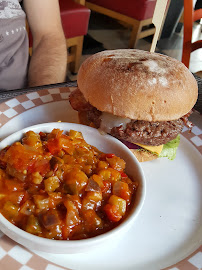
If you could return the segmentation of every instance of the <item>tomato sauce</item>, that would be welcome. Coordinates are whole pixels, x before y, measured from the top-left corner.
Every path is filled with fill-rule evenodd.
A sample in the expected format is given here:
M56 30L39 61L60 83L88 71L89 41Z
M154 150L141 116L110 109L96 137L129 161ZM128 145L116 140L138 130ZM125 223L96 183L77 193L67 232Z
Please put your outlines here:
M38 134L32 131L28 131L20 142L16 142L0 151L0 212L12 223L22 229L32 234L45 238L61 240L69 240L90 238L110 230L122 222L130 210L130 206L137 190L139 182L131 180L125 172L125 161L113 154L104 154L94 147L86 143L81 133L76 131L72 130L64 134L62 130L57 129L53 129L51 133L47 133L41 132Z

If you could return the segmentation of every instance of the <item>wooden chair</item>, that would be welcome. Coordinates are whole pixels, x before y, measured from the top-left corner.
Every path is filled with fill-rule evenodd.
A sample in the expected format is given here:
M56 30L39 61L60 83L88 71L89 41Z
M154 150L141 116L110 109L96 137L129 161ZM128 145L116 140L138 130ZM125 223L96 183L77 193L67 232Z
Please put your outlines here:
M184 21L184 29L183 44L182 57L182 61L189 69L190 56L191 52L196 50L197 49L202 48L202 40L197 40L199 41L192 42L192 36L193 22L194 22L201 19L202 17L202 9L194 10L193 4L193 0L184 0L184 17L183 15Z
M77 73L80 66L80 60L82 53L84 35L86 35L88 30L88 26L90 14L90 10L89 9L85 7L85 0L59 0L61 17L63 28L65 34L68 51L68 59L67 63L70 71L73 73Z
M165 19L170 2L170 0L157 0L153 16L152 21L152 22L155 27L155 32L152 41L150 51L153 52L155 51L158 40L162 29L164 24Z
M128 25L132 28L129 44L129 48L135 48L138 40L151 35L155 34L155 27L151 24L153 24L153 16L156 4L157 1L159 5L160 3L159 1L153 0L96 0L86 0L86 6L93 11L100 13L113 18ZM165 13L162 11L163 15Z

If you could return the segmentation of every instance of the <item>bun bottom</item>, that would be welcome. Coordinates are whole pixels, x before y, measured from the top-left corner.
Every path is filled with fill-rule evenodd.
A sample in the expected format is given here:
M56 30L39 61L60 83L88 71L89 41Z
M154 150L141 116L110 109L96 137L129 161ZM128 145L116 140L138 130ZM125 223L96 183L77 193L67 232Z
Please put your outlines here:
M134 149L130 149L133 154L135 155L139 162L144 162L153 160L158 158L158 156L147 151L142 151Z

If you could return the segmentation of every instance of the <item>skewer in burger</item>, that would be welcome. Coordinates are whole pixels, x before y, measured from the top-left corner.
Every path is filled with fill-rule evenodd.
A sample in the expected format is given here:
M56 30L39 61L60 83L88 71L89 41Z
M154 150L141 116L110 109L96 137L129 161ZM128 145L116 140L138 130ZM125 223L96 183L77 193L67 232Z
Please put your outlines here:
M179 144L179 134L182 130L184 125L192 126L188 120L191 110L196 102L198 94L197 82L191 73L181 62L167 56L156 53L133 49L120 49L118 50L108 50L95 54L84 61L79 70L78 75L78 87L75 91L71 93L69 100L72 108L79 112L80 122L97 128L117 138L126 144L133 152L140 161L146 161L161 157L167 157L172 160L176 157L176 150Z

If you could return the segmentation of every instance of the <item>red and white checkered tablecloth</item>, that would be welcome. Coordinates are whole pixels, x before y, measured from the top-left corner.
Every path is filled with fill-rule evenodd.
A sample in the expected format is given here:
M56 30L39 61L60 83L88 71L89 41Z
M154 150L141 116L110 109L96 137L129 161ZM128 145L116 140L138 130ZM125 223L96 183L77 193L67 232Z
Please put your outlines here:
M21 246L12 240L2 233L0 233L0 269L5 270L9 270L13 269L18 270L54 270L69 269L67 268L63 268L52 263L46 260L32 252ZM12 99L0 104L0 140L1 138L1 128L12 119L21 114L35 107L45 104L49 103L63 100L67 100L70 92L73 88L69 89L68 87L65 88L59 88L47 89L41 90L37 92L33 92L18 96ZM202 269L202 246L193 253L183 260L165 269L166 270L197 270ZM183 130L182 135L191 142L196 149L202 154L202 131L198 126L194 126L191 133L186 127ZM201 115L198 116L202 119Z

